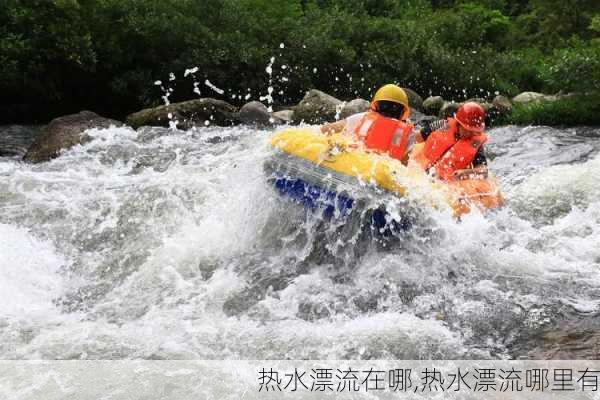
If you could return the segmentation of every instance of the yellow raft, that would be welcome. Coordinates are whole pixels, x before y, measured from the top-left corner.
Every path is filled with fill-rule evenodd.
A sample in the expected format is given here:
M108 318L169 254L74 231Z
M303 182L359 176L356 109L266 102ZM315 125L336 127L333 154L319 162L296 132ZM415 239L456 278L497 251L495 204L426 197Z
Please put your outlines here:
M417 166L405 166L401 162L386 155L367 150L352 139L338 134L327 136L313 130L299 128L297 129L287 129L274 134L270 141L272 146L291 158L303 160L329 176L333 174L347 178L351 178L364 185L370 185L399 197L403 197L409 194L427 202L435 208L451 207L457 217L470 212L473 206L483 211L497 208L503 205L504 201L498 185L493 177L459 180L449 183L445 183L430 177Z

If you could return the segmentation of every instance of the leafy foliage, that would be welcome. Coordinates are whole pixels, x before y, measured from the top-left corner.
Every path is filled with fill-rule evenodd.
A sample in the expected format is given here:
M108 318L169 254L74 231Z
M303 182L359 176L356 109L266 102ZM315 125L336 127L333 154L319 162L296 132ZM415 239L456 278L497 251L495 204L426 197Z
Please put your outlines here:
M272 83L275 103L282 104L296 103L308 88L318 88L343 98L368 97L374 88L385 82L396 82L426 95L437 94L456 100L472 97L492 97L497 92L513 95L526 90L555 92L559 90L585 92L600 90L600 3L595 0L177 0L3 0L0 5L0 109L3 119L48 118L57 114L89 108L107 115L120 117L131 111L161 102L162 91L152 83L159 79L173 87L172 102L198 96L223 97L204 84L207 79L215 86L226 89L225 100L242 104L248 95L254 99L266 94L269 81L265 69L274 56ZM18 104L25 105L25 116L9 112ZM198 72L184 79L183 71L198 66ZM179 79L169 82L170 73L174 73Z
M591 95L577 95L550 102L534 102L526 105L520 104L515 104L511 114L501 118L496 124L510 124L523 125L530 124L560 126L589 125L600 125L600 96L596 94Z

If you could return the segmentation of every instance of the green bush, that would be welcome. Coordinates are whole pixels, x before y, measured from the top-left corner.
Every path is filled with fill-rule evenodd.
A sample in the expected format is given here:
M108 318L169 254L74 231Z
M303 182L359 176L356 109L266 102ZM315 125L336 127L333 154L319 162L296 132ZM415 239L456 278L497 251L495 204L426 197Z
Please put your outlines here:
M549 102L536 102L525 105L521 104L515 104L511 114L500 119L496 124L537 125L563 126L586 125L600 125L600 95L595 94L591 95L581 95L569 97Z
M547 87L553 90L573 91L580 92L600 91L600 43L592 44L588 44L579 40L571 40L569 48L555 50L540 70L541 77L545 82Z
M497 92L513 95L526 90L553 92L560 90L580 92L599 91L600 67L600 12L596 1L582 0L570 9L558 0L524 0L517 3L504 0L436 0L169 0L2 0L0 9L0 119L13 120L18 117L5 111L14 105L24 105L27 111L20 119L46 118L86 108L117 118L137 109L162 102L162 89L152 83L159 79L173 89L170 101L193 99L197 87L201 96L222 98L240 106L249 94L252 100L266 94L268 85L273 85L275 105L296 103L308 88L318 88L344 99L358 96L368 98L377 86L390 81L412 88L424 96L434 94L457 100L475 96L492 98ZM227 91L222 96L203 84L206 79ZM264 70L274 56L273 74L270 80ZM184 79L184 70L198 66L198 72ZM557 20L552 8L563 10L565 18ZM171 72L178 78L170 81Z

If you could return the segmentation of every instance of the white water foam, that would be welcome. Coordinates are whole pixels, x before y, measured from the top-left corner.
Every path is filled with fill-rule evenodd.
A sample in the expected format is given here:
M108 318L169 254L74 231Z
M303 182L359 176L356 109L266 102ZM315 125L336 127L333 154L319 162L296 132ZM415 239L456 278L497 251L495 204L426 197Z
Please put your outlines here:
M59 269L67 265L67 259L57 251L52 244L35 238L28 230L0 223L0 299L0 318L30 316L38 316L50 312L54 312L53 300L61 294L63 288Z
M0 160L0 228L2 264L0 289L15 300L2 305L0 357L9 358L369 358L378 357L447 358L505 357L513 339L553 319L557 308L592 314L597 308L600 225L600 204L596 201L598 157L575 163L542 167L522 179L509 161L516 149L497 156L490 165L504 181L509 206L487 216L475 213L455 222L448 211L420 210L425 221L396 241L380 242L343 222L326 223L279 196L267 183L261 165L270 155L267 132L243 128L212 128L186 131L115 128L89 131L94 141L71 149L49 163L32 165ZM539 210L563 202L569 206L559 212L537 215Z

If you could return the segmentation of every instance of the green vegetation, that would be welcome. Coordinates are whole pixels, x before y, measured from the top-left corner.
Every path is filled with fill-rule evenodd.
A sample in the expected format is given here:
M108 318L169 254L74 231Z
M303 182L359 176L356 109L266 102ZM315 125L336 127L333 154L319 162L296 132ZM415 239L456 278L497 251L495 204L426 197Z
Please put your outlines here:
M535 102L525 105L519 104L515 104L511 114L501 118L494 123L497 125L509 124L524 125L529 124L554 126L559 125L573 126L580 125L600 125L600 96L596 95L578 95L550 102Z
M173 89L170 101L194 98L194 80L202 96L222 98L239 106L248 94L254 99L266 94L269 78L265 71L271 57L275 57L272 80L276 105L296 103L308 88L317 88L342 98L368 97L373 88L384 82L395 81L424 95L437 94L456 100L472 97L493 97L496 92L512 96L521 91L578 92L586 99L600 91L600 2L594 0L163 0L2 0L0 7L0 114L2 119L46 119L59 114L88 108L108 116L120 117L132 111L162 102L162 90L153 83L160 80ZM570 99L544 109L550 114L574 105L581 114L578 123L597 122L597 114L585 116L593 107L581 106ZM516 107L514 119L518 121L534 112ZM206 79L227 93L220 95L204 84ZM197 66L199 72L184 78L184 70ZM178 79L169 82L171 71Z

